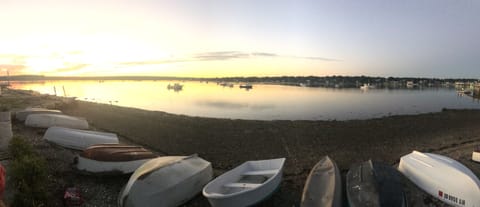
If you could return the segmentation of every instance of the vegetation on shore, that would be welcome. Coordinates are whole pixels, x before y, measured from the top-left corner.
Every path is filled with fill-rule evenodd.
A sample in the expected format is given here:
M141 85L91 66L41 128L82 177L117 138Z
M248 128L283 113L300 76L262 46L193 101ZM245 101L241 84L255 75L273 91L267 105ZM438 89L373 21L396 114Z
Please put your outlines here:
M72 80L132 80L136 81L145 80L166 80L189 81L233 82L269 83L273 84L316 87L332 87L349 88L358 87L364 84L371 84L380 87L389 87L398 88L405 87L407 82L411 82L419 86L431 87L450 86L454 86L455 83L478 83L478 79L468 78L432 78L410 77L390 77L356 76L343 76L339 75L327 76L275 76L253 77L226 77L206 78L184 77L160 76L54 76L32 75L21 75L17 76L0 76L0 81L39 81Z
M15 193L11 207L33 207L48 206L47 181L47 162L33 150L32 144L25 140L23 137L15 136L11 141L9 147L9 151L12 157L10 175L15 187Z

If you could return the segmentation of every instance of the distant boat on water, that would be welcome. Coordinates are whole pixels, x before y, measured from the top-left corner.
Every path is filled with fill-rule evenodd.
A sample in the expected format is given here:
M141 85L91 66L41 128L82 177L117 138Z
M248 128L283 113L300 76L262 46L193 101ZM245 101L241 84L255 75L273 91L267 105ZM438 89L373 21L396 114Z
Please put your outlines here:
M167 89L170 90L179 91L183 89L183 85L182 85L178 83L174 83L173 85L169 84L167 85Z
M461 207L480 207L480 181L472 171L459 162L445 156L431 153L422 153L414 150L413 152L400 158L398 169L401 172L415 184L420 188L432 196L450 205Z
M373 89L376 87L374 85L366 84L365 84L361 86L360 85L360 89L364 90Z
M239 88L251 89L254 87L249 83L245 83L247 84L243 84L239 85Z

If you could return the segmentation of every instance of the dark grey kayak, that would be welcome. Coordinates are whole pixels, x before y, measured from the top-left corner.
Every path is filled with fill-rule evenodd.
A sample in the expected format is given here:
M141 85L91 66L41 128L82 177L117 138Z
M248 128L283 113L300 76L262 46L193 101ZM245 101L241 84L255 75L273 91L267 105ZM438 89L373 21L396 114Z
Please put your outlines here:
M347 174L346 178L347 198L351 207L406 207L407 203L404 191L402 185L401 175L396 169L389 165L369 160L369 161L352 166Z
M317 163L311 171L307 179L304 189L301 202L301 207L342 207L342 200L341 193L342 195L341 184L341 178L339 170L334 161L327 156L326 156Z

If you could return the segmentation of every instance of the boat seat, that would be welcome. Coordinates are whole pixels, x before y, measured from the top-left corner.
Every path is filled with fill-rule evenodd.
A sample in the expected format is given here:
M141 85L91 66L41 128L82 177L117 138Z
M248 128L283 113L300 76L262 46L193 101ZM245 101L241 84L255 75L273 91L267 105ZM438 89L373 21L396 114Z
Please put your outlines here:
M274 170L270 170L254 171L248 171L241 174L243 175L272 175L277 173L278 171L278 169Z
M225 184L224 187L235 188L255 188L262 185L263 184L247 183L227 183L229 184Z

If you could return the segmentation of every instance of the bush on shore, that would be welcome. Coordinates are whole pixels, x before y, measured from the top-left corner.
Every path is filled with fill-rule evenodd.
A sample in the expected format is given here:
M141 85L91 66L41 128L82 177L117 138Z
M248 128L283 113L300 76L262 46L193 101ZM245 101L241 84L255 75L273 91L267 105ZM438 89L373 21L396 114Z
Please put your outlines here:
M12 157L11 168L10 174L15 187L15 193L11 207L34 207L47 206L47 176L46 161L35 152L31 144L27 142L24 138L16 136L11 141L9 148L10 153Z

